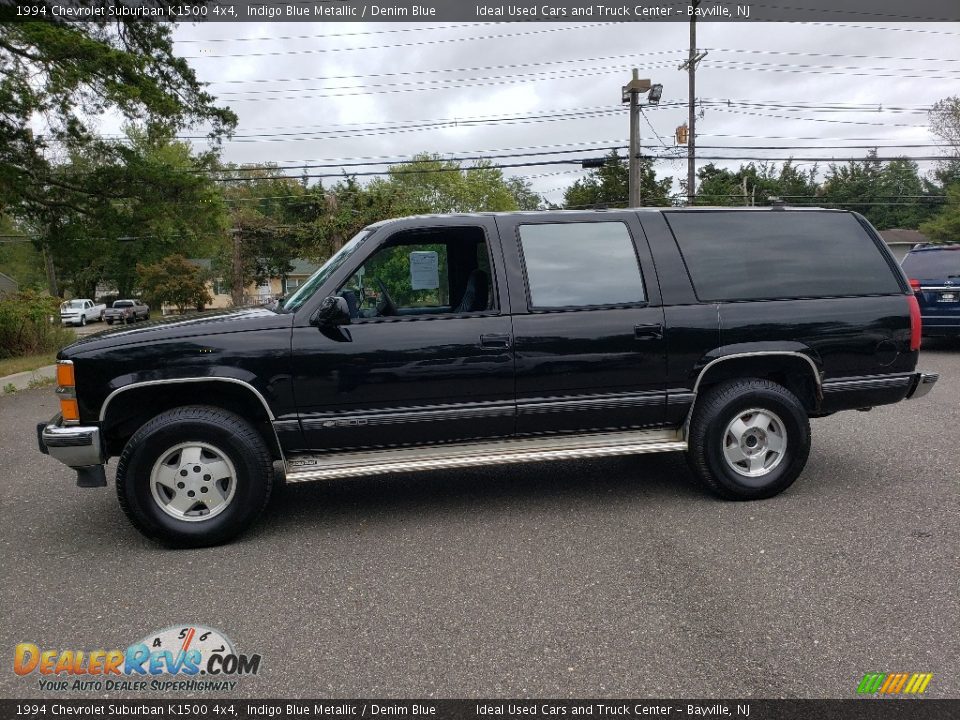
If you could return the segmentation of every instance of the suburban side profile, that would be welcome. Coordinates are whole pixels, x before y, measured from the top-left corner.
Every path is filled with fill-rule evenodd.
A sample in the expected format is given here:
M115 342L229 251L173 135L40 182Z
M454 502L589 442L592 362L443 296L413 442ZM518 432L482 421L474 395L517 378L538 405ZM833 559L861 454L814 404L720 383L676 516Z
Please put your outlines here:
M116 489L123 511L143 534L176 547L223 543L249 526L268 502L274 484L471 466L685 450L695 477L722 499L748 500L772 497L796 481L810 453L810 418L922 397L939 378L916 370L921 338L920 309L906 277L868 221L853 212L775 207L760 209L661 209L496 213L411 217L380 222L363 229L278 307L239 309L191 319L168 319L84 338L61 351L57 369L61 414L37 428L40 449L75 469L83 487L105 486L107 459L117 456Z

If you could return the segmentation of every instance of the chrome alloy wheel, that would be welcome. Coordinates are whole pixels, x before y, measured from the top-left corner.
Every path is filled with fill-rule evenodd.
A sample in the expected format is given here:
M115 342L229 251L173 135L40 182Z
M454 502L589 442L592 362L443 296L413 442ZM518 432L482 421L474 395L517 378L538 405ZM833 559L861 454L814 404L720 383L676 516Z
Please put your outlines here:
M787 446L787 437L784 423L778 415L767 409L753 408L739 413L727 426L723 438L723 450L724 458L729 467L740 475L753 478L765 476L776 468L783 460Z
M150 475L150 488L153 499L164 512L177 519L187 521L205 521L223 512L234 498L237 480L236 470L227 455L214 446L204 442L193 441L179 444L164 452L154 464Z

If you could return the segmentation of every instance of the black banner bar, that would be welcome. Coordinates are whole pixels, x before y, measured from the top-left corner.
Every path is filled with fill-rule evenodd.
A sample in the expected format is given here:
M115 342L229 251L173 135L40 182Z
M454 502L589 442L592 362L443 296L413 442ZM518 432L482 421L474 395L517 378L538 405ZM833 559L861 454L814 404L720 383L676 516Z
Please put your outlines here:
M613 718L692 718L768 720L953 720L960 716L960 700L867 698L848 700L755 700L735 699L713 700L529 700L279 700L220 699L216 700L0 700L0 717L5 719L46 720L52 717L126 719L150 717L161 718L224 718L237 720L306 718L341 719L394 718L486 720L500 717L512 720L584 718L609 720Z
M92 21L135 20L190 22L430 22L434 21L509 22L688 22L692 13L705 22L757 22L778 21L801 22L960 22L960 3L955 0L915 0L907 4L900 0L753 0L703 0L697 8L682 0L387 0L381 2L358 0L30 0L15 3L11 0L0 0L4 20Z

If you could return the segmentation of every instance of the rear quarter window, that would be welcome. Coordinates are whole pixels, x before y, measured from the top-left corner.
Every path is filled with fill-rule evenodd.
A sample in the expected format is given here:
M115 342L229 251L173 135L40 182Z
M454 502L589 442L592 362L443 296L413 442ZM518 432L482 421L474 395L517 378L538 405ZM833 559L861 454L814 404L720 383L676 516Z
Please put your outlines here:
M665 212L689 272L699 299L703 301L721 301L889 294L903 293L897 277L881 250L855 217L848 213L772 211Z

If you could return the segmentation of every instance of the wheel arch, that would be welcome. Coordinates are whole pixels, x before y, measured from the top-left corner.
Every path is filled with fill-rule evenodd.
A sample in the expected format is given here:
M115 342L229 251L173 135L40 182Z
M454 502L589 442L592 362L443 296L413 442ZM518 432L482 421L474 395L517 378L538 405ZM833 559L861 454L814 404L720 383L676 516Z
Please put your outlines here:
M153 417L167 410L184 405L208 405L232 411L252 423L263 437L275 460L284 460L282 450L274 424L275 416L263 395L250 383L236 378L222 377L199 377L152 380L131 383L115 389L105 399L99 412L99 421L108 456L118 456L133 433Z
M823 374L815 358L799 349L757 349L753 350L739 350L708 358L701 364L693 385L693 398L684 424L685 434L698 400L707 388L728 380L749 377L757 377L774 381L791 391L800 401L807 413L813 415L819 412L823 396L822 386Z

